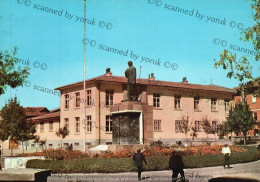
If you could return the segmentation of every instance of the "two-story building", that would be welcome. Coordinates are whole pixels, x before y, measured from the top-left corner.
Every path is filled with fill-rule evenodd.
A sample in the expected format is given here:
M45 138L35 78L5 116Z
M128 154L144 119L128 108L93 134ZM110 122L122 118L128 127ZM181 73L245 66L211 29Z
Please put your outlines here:
M147 128L151 132L152 140L156 141L160 139L165 142L170 144L174 144L178 141L184 141L191 138L190 134L191 130L186 134L181 128L181 123L183 118L188 118L190 127L194 127L198 133L197 139L208 138L217 138L217 135L207 134L202 129L202 122L203 118L208 118L213 127L217 127L218 124L226 120L226 116L235 91L231 89L211 84L207 85L191 84L185 79L181 82L169 82L156 80L153 74L146 79L137 79L137 94L141 103L152 108L147 117L153 121L148 124L144 119L142 128ZM62 141L64 145L73 145L74 149L82 149L84 144L84 138L86 135L86 145L112 144L112 122L111 107L119 103L126 98L126 90L127 78L120 76L113 76L109 68L104 75L86 80L86 90L83 89L83 81L78 82L55 88L61 92L60 107L60 122L55 122L51 119L45 118L45 122L38 120L37 125L37 133L43 138L47 138L47 146L55 148L60 145L62 139L55 135L55 131L60 127L65 126L69 129L70 134Z

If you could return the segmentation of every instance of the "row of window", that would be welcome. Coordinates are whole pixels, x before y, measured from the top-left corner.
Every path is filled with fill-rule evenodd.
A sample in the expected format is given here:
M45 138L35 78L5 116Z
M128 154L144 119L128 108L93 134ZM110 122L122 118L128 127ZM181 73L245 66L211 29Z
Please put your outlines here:
M107 90L105 91L106 95L106 106L110 106L114 104L113 103L114 91L112 90ZM93 104L92 101L92 97L91 90L86 90L86 106L91 106ZM80 107L80 106L82 99L80 97L80 92L76 92L75 95L75 107ZM68 95L67 93L64 97L65 97L65 109L68 109L69 107L69 101L74 97L70 97L69 93ZM83 98L83 102L84 104L84 100Z
M90 133L92 132L92 128L95 127L95 123L93 126L93 122L90 115L88 116L86 116L86 132ZM106 115L106 124L105 129L107 133L111 133L112 131L112 120L111 116ZM75 117L75 133L80 133L80 117ZM64 124L65 126L69 131L70 127L69 118L64 118ZM50 121L49 124L49 132L53 132L53 121ZM43 133L44 133L44 122L41 122L40 125L40 132Z
M182 122L184 121L181 120L175 120L175 132L178 133L184 133ZM162 126L162 124L161 120L154 120L154 131L162 131L161 124ZM202 126L201 123L202 125L201 121L195 121L195 129L199 132L203 131L202 130ZM212 129L215 130L217 129L218 121L212 121Z
M158 108L162 107L161 106L160 101L160 94L153 94L153 107ZM181 96L175 96L174 99L174 108L177 109L181 109ZM201 109L200 102L200 98L196 97L194 99L194 110L199 110ZM217 99L213 98L211 100L211 111L217 111ZM225 111L228 111L230 107L229 100L224 100Z

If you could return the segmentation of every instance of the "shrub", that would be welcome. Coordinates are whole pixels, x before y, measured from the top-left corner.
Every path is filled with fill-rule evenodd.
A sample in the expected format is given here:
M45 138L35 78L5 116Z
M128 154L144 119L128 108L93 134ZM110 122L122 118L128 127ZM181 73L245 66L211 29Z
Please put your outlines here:
M132 156L127 158L86 158L82 159L62 160L50 161L52 160L38 160L40 159L33 160L29 160L26 165L27 168L34 168L49 169L55 173L109 173L126 172L130 172L137 171L136 167L133 165ZM193 168L204 167L219 166L223 164L224 160L223 155L218 153L219 154L211 154L195 155L183 156L184 163L186 168ZM244 147L245 152L240 152L232 151L230 160L231 164L249 162L254 161L260 159L260 152L257 148L253 147ZM154 156L152 157L146 157L148 164L144 166L144 171L154 171L167 170L168 168L169 156Z
M55 149L57 150L52 149L44 150L43 153L45 157L45 159L55 160L72 159L79 159L88 157L95 158L128 158L132 156L135 152L131 147L121 151L112 153L113 152L107 152L104 154L97 154L85 153L80 151L76 151L60 149ZM183 156L192 155L214 154L220 154L223 147L222 145L216 145L218 144L211 146L205 145L195 146L191 146L187 147L179 146L177 148L169 147L157 146L159 145L149 147L145 150L144 154L146 157L157 156L168 156L172 153L171 152L177 149L180 149ZM235 152L242 152L247 150L240 147L232 146L231 145L231 150Z

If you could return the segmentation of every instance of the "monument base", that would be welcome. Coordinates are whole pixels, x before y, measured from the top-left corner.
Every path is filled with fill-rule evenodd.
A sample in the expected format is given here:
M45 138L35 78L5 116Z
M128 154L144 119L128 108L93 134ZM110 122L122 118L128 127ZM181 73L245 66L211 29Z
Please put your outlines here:
M148 104L147 102L135 101L126 101L114 105L110 110L110 114L112 114L112 123L113 133L112 140L114 145L132 145L145 144L145 141L153 140L153 106Z

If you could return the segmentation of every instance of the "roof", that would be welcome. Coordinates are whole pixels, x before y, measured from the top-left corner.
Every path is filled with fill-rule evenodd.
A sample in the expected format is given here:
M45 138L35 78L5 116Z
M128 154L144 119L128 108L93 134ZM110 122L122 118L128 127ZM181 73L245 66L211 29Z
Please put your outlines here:
M42 115L47 113L50 111L45 107L24 107L25 113L27 117L30 117Z
M138 78L136 82L145 85L155 85L161 87L183 88L189 89L202 90L212 91L225 92L235 93L236 91L232 89L212 84L208 85L193 84L180 82L172 82L156 80L146 79L140 79L140 83L139 80ZM87 84L89 82L96 81L115 82L123 84L126 84L127 82L127 78L120 76L107 76L104 75L96 77L86 80ZM57 90L61 90L72 87L82 85L83 83L83 81L79 81L81 82L76 82L71 84L65 85L54 89Z
M56 112L53 112L39 116L31 118L33 120L38 120L49 119L60 118L60 111Z

